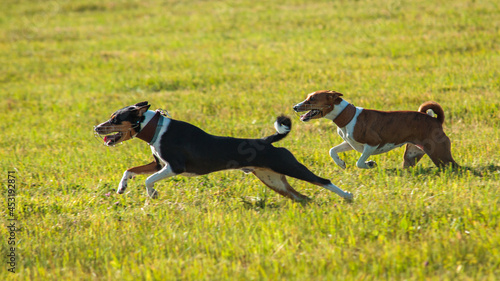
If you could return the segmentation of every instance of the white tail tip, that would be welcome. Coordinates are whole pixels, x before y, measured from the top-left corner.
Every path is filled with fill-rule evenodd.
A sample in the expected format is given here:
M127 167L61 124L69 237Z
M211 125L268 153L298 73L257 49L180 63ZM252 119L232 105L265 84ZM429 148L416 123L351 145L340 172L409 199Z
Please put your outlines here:
M426 114L432 116L430 117L435 117L436 116L435 112L431 109L430 109L428 110L427 110Z
M280 124L276 121L274 124L274 126L276 130L279 134L284 134L289 132L290 130L290 128L289 127L282 124Z

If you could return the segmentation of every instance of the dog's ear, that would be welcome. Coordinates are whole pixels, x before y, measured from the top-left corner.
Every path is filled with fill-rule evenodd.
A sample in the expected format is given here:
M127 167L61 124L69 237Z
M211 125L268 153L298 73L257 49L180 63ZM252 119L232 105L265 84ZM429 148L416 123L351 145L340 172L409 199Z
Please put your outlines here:
M137 107L141 107L147 105L148 105L148 101L143 101L145 102L140 102L134 105Z
M151 105L149 105L147 101L143 101L145 102L142 102L135 104L136 109L141 116L148 110Z
M329 92L328 90L328 94L327 97L328 101L336 104L341 103L339 102L336 103L337 99L338 99L342 96L344 95L340 93L335 91L330 90Z
M343 94L332 90L328 91L330 94L332 94L332 96L337 96L338 97L343 96Z

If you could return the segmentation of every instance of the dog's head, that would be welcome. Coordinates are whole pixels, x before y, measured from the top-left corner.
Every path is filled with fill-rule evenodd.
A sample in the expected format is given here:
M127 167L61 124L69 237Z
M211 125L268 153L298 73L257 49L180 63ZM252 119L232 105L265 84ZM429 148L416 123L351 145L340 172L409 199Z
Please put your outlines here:
M322 118L333 110L335 105L339 105L342 100L342 94L334 91L326 90L318 91L309 94L303 102L297 104L292 108L297 112L302 112L306 111L308 112L300 116L300 120L306 122L312 119Z
M148 110L150 106L147 101L128 106L117 111L111 115L110 119L94 127L94 132L103 137L105 145L112 146L130 139L137 134L140 129L141 123L144 119L144 113Z

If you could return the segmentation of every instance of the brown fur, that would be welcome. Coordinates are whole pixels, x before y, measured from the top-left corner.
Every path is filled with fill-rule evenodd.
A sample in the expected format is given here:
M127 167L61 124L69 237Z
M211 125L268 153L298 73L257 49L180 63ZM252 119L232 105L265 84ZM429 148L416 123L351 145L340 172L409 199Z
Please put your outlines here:
M408 111L381 111L364 109L359 115L355 126L353 138L360 143L365 143L372 146L390 143L399 144L408 142L422 148L425 153L427 153L436 166L441 167L450 164L457 165L453 159L451 153L451 142L444 132L441 121L445 119L442 113L440 118L434 118L422 112ZM420 158L404 159L404 167L414 166L418 162L423 154L418 154Z
M297 201L302 201L306 202L310 200L309 197L303 195L298 192L292 187L290 185L284 175L275 172L269 169L255 169L252 173L256 176L267 186L276 192L284 196Z
M161 166L155 161L145 165L134 167L127 170L128 171L138 175L143 174L151 174L156 172L160 170Z
M445 119L442 107L437 102L429 101L424 103L420 106L419 111L382 111L367 109L363 109L357 118L352 137L358 143L381 147L386 144L399 144L408 143L405 153L404 160L404 167L414 166L421 158L425 154L427 153L436 166L440 167L448 165L458 166L451 154L451 144L449 139L444 132L442 125ZM341 93L333 91L318 91L308 95L307 99L293 108L297 111L317 110L321 112L308 119L314 119L321 118L333 111L336 105L342 103ZM437 116L436 119L425 113L431 108Z

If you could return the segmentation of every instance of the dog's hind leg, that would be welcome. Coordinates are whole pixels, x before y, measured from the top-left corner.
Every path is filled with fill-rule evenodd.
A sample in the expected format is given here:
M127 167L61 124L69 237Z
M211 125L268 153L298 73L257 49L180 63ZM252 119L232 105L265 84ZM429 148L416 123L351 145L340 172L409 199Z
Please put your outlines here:
M343 190L332 183L330 181L330 183L326 185L322 185L322 187L327 189L337 194L342 197L349 202L351 202L353 199L353 194L349 192L343 191Z
M329 154L336 164L343 169L347 168L346 167L346 163L338 156L338 153L349 151L353 149L351 145L349 143L345 142L342 143L330 149Z
M269 162L266 166L273 170L274 172L288 176L293 177L300 180L303 180L322 187L334 192L345 199L349 201L353 199L352 193L344 191L338 187L331 183L331 181L317 176L308 169L302 164L298 162L291 152L284 148L277 148L274 155L269 155L272 157L269 159L278 159L281 161L275 161Z
M376 150L378 146L376 146L364 145L362 154L361 156L358 160L356 164L358 168L366 169L370 169L376 167L376 162L374 161L366 161Z
M403 166L403 168L406 168L415 166L418 162L425 154L425 153L422 149L417 146L413 144L408 143L406 146L403 159L404 159Z
M459 166L454 160L451 154L451 142L447 136L443 134L445 136L440 136L440 138L436 138L439 142L436 141L432 142L429 141L424 144L424 150L431 159L436 166L440 168L450 165L455 168Z
M301 194L295 190L291 187L286 179L285 175L280 174L268 169L256 169L252 172L266 185L273 190L283 196L287 197L296 201L304 202L311 200L306 196Z

